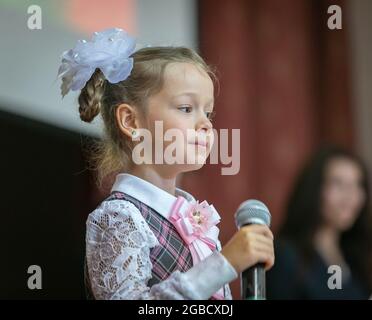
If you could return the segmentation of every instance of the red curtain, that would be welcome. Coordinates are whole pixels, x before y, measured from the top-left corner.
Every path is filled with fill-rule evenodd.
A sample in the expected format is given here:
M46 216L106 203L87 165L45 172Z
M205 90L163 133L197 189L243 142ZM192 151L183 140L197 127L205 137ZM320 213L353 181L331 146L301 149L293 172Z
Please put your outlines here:
M223 218L220 226L222 244L226 243L236 230L233 215L239 204L250 197L260 199L268 205L273 217L273 231L277 230L284 218L285 202L294 177L305 159L318 145L326 142L339 144L348 147L353 147L354 135L350 97L347 28L347 20L343 17L343 30L327 30L327 7L332 4L339 4L345 12L345 1L295 0L200 0L199 5L199 44L201 53L208 63L217 67L220 84L220 91L215 107L217 112L215 128L240 129L240 171L237 175L221 176L221 166L207 164L202 170L184 175L181 185L200 199L214 204ZM239 282L235 281L232 285L234 300L239 298Z

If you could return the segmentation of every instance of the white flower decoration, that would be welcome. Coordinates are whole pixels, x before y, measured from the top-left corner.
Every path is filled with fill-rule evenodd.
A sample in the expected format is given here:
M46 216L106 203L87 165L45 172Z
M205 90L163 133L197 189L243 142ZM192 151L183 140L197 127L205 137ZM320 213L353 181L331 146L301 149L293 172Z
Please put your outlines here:
M83 88L94 72L96 68L99 68L110 83L117 83L125 79L129 76L133 66L133 58L129 58L135 50L136 42L128 33L118 28L114 28L105 30L101 32L95 32L91 41L79 40L74 48L64 52L61 56L62 62L58 71L58 78L62 78L61 93L63 98L70 90L79 90Z

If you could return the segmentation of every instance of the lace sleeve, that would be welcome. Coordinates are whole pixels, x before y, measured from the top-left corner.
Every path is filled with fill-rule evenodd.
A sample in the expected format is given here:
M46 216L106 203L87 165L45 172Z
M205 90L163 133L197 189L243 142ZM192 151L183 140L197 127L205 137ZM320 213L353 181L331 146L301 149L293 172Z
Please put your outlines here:
M138 209L130 202L123 200L103 201L100 206L89 215L87 222L86 249L87 263L92 292L96 299L137 299L192 299L207 298L212 294L219 288L217 283L211 287L206 288L193 284L193 278L200 277L200 272L196 271L204 266L195 265L189 272L183 273L176 271L165 280L149 288L147 284L151 277L152 264L150 258L150 249L160 244ZM216 265L220 276L221 270L221 263L226 263L219 257L210 257L210 263ZM204 295L199 294L204 291Z

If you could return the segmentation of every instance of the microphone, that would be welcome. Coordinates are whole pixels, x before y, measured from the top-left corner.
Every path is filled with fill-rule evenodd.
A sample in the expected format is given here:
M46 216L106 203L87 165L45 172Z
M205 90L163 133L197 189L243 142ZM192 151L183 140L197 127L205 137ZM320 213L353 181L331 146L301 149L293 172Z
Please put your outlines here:
M244 271L241 275L241 295L243 300L266 300L266 281L264 263L259 263ZM271 216L269 211L265 204L260 201L251 199L244 202L240 205L235 214L235 221L238 229L246 225L257 224L270 226Z

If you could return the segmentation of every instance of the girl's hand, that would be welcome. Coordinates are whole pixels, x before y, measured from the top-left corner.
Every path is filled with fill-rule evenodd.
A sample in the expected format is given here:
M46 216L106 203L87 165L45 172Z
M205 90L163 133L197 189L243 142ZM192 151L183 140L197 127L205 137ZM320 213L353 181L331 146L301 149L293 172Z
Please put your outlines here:
M233 235L233 236L226 245L222 248L221 252L235 269L239 273L258 263L265 263L265 270L269 270L274 264L273 234L267 226L263 225L249 225L243 227Z

